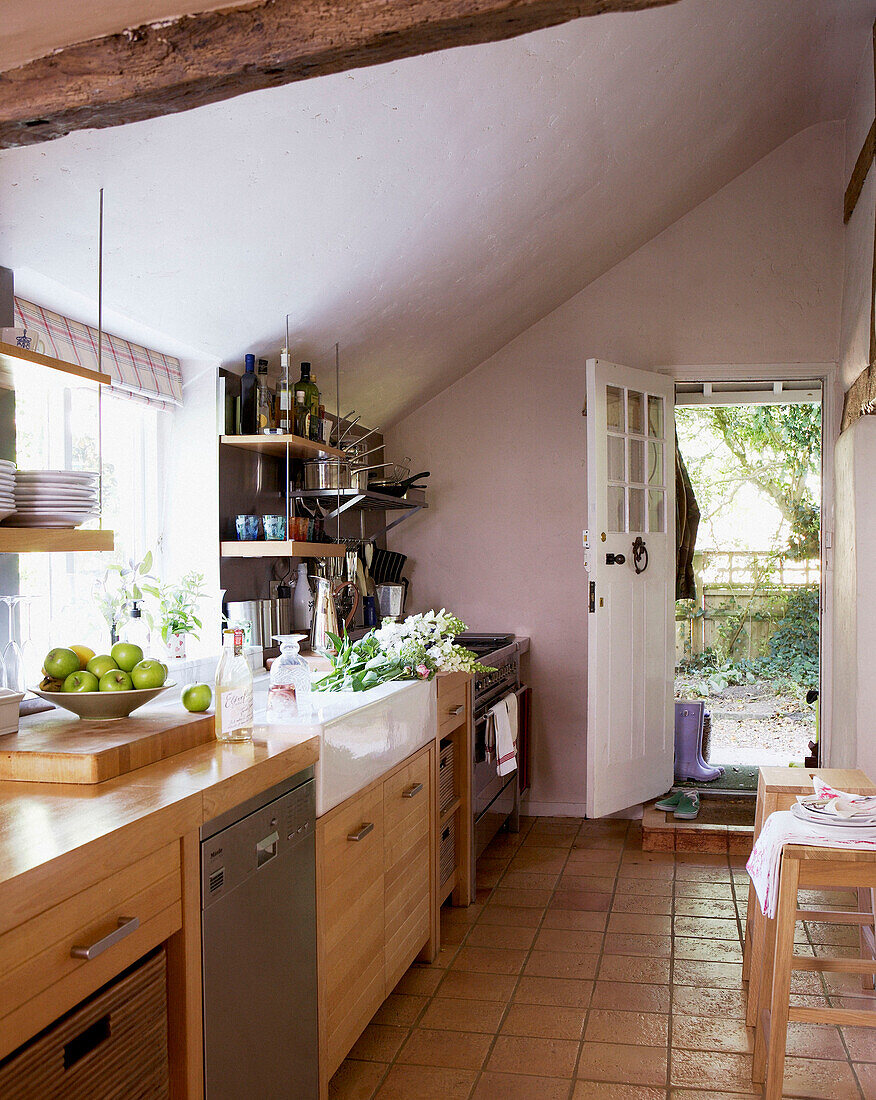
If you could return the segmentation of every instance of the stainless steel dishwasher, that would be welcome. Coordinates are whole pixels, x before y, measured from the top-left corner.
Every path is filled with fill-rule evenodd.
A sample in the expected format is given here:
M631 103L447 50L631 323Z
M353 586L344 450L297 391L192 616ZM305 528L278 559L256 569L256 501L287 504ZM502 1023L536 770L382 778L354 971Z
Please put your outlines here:
M205 1098L212 1100L316 1100L318 1093L315 878L315 797L312 767L201 827L201 882Z

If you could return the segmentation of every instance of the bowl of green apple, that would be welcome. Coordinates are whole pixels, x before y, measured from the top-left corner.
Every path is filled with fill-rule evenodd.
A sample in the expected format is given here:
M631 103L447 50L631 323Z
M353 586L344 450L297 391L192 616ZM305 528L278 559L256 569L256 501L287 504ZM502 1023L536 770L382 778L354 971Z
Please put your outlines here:
M54 647L46 656L43 665L44 678L38 687L29 689L37 696L75 714L81 719L106 721L126 718L135 710L156 698L175 684L167 681L167 666L156 659L145 657L142 648L132 643L120 642L113 646L109 654L97 654L87 646Z

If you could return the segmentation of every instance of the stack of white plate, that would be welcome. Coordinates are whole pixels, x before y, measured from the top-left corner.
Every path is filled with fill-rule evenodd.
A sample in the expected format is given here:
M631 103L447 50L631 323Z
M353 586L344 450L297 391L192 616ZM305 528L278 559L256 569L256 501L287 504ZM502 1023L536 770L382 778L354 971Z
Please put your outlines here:
M14 491L15 471L15 463L5 460L0 460L0 520L12 515L15 511Z
M76 527L99 512L98 473L57 470L18 470L15 475L14 497L16 513L7 520L7 526L69 528Z

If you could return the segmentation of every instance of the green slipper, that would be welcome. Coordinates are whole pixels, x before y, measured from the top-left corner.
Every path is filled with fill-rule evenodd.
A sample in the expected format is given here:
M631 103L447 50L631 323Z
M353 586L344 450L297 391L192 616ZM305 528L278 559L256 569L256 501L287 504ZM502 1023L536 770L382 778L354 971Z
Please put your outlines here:
M699 794L695 791L685 792L679 802L674 812L674 817L678 819L687 820L693 820L698 816L700 805Z
M680 789L676 789L667 796L655 803L655 808L661 810L669 812L675 810L683 796L684 792Z

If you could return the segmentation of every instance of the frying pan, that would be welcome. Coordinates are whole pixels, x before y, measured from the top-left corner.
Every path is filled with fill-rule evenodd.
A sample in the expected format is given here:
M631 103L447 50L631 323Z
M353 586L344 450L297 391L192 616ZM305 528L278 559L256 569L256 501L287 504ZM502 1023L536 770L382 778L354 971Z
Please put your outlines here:
M424 471L411 476L400 482L393 482L385 479L369 481L369 490L395 497L403 497L410 488L426 488L422 486L415 486L415 482L422 478L427 478L431 475L429 471Z

